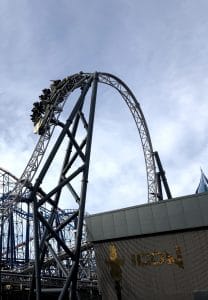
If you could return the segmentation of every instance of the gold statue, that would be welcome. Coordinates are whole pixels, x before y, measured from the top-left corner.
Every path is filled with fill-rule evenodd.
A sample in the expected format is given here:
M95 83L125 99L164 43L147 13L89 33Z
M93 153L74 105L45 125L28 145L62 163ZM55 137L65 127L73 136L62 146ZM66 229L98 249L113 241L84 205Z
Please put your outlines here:
M118 256L117 250L115 245L113 244L112 243L109 247L109 257L107 261L106 259L106 263L110 266L110 274L113 280L114 280L117 297L118 300L121 300L121 287L122 275L122 271L121 267L124 263L124 260L120 259Z

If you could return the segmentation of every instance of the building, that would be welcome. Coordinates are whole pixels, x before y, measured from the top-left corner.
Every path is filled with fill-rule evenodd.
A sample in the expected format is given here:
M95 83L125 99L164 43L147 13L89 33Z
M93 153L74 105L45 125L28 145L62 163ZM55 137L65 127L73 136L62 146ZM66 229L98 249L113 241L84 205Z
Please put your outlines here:
M146 300L175 300L208 299L208 192L162 201L155 203L141 205L113 211L92 215L86 218L88 234L88 240L94 244L96 259L99 284L103 300L118 300L116 299L129 300L139 299Z

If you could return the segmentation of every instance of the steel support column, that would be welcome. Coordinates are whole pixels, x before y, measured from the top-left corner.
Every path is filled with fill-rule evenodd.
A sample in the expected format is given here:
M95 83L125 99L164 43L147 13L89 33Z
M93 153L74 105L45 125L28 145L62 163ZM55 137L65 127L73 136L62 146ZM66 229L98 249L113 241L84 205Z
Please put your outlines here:
M89 168L90 158L92 139L94 120L96 101L97 92L98 78L98 74L95 72L94 77L92 91L90 109L88 127L85 156L85 165L83 173L80 200L79 211L77 231L76 246L75 255L75 259L72 266L70 274L68 278L58 299L63 300L65 296L71 283L71 300L76 300L77 298L76 294L77 280L77 274L79 263L81 244L82 237L83 221L84 217L85 207L87 188Z

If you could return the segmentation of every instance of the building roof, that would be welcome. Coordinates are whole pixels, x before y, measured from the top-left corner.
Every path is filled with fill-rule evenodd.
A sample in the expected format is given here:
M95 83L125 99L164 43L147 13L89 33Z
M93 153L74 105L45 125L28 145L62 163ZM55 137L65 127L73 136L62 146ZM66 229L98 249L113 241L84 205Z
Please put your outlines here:
M142 235L151 234L180 230L203 227L208 226L208 193L201 193L188 196L147 204L97 214L86 217L88 240L94 242Z

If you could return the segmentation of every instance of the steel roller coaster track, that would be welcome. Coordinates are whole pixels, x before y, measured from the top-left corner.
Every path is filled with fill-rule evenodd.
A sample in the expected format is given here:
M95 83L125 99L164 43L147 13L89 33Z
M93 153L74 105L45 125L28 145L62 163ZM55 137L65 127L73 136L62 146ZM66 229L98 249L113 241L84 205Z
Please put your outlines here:
M0 240L0 274L1 290L7 285L20 286L24 286L24 288L29 288L29 284L31 280L31 273L33 270L35 256L34 251L34 240L33 217L33 213L30 208L29 203L25 203L25 198L23 201L19 201L12 213L2 224ZM86 229L84 225L83 231L81 252L80 259L80 265L78 277L78 283L81 287L84 279L85 288L90 288L97 289L97 282L95 256L92 245L86 241ZM44 262L44 270L42 270L42 276L44 280L44 285L49 284L59 289L64 280L60 275L59 270L55 267L56 263L53 257L48 254L48 258ZM8 171L1 167L0 168L0 206L4 200L5 201L19 179ZM71 223L62 230L60 236L63 241L72 249L75 245L75 239L76 219L74 224ZM74 213L74 209L62 209L58 208L56 216L56 228L65 219ZM64 253L56 246L55 250L58 254L60 260L67 262L68 256ZM40 210L45 219L48 220L51 212L45 207L41 207ZM40 233L43 233L43 228L40 228Z
M34 248L33 244L34 240L33 219L33 212L31 211L29 203L24 199L19 201L12 213L2 225L0 240L1 266L6 270L11 270L14 268L19 271L24 271L30 265L31 261L34 261ZM18 180L17 177L8 171L1 167L0 168L0 205L9 198L9 199L13 197L10 193L13 189ZM76 221L75 224L70 224L61 232L62 238L65 242L70 243L71 249L74 245L74 231L76 227ZM56 227L66 218L74 214L75 210L71 209L63 209L57 208L56 221ZM46 206L42 206L40 209L42 215L48 220L50 213ZM83 236L83 241L86 247L86 232L84 229ZM39 199L42 195L38 195ZM40 228L41 233L43 229Z
M23 173L8 196L1 204L1 229L17 208L19 202L26 202L32 209L34 237L34 263L32 268L31 297L33 292L36 296L36 300L40 300L43 290L41 275L52 270L45 269L46 261L52 260L56 263L56 267L64 280L63 287L60 292L58 300L62 300L69 294L71 299L77 299L77 283L80 264L80 255L82 248L83 229L86 197L92 139L98 84L105 84L117 90L120 95L126 103L135 121L139 134L144 154L146 167L148 194L148 202L154 202L162 199L158 174L162 178L168 198L172 197L157 153L153 152L149 131L142 111L136 98L126 84L114 75L100 72L90 73L81 72L60 80L55 80L48 89L44 89L39 102L34 103L31 117L35 126L35 131L41 136ZM69 193L67 197L76 203L76 209L57 224L56 217L61 197L66 189ZM46 192L41 187L48 174L51 167L57 156L62 163L56 184ZM75 224L75 243L72 249L61 236L61 231L72 223ZM43 157L55 128L59 128L60 132L56 139L50 152L44 162ZM63 122L59 120L66 103L77 93L79 94L77 99L70 102L71 106L68 116ZM63 153L59 154L63 144L66 149ZM47 207L47 214L43 214L43 207ZM159 172L156 172L156 164L159 168ZM37 175L37 170L42 167ZM91 90L91 96L88 95Z

